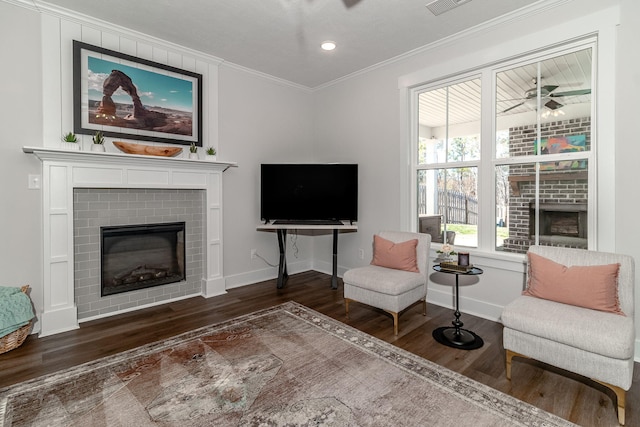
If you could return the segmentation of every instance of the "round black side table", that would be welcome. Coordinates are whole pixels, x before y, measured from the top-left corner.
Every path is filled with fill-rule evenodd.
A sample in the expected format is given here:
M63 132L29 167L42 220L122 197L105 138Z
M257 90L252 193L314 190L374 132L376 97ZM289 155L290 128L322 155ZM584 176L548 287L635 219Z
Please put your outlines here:
M443 268L438 264L432 267L437 272L451 274L455 274L456 278L455 283L455 318L452 322L453 327L445 327L437 328L433 333L434 339L440 343L451 347L465 349L474 349L479 348L484 344L482 338L468 330L462 329L464 324L460 319L461 314L459 310L459 275L479 275L483 273L483 270L477 267L474 267L468 271L460 271Z

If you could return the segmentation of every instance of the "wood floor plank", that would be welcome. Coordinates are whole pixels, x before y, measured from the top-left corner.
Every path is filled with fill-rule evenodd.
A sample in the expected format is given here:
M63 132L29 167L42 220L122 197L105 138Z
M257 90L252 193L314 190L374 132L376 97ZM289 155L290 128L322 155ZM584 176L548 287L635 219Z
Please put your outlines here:
M437 327L450 325L454 317L451 309L428 304L427 316L423 316L421 304L413 305L400 315L399 335L394 337L392 317L383 311L358 303L350 304L350 318L346 319L341 282L337 291L330 288L330 276L311 271L291 276L283 289L276 289L274 280L229 290L227 294L208 299L197 297L84 323L76 330L43 338L30 336L21 347L0 356L0 387L6 386L114 354L198 328L292 300L349 325L494 388L583 426L592 427L617 425L617 417L612 393L590 380L534 361L518 358L514 359L512 381L506 380L501 324L463 313L464 328L471 330L483 338L485 345L477 350L459 350L439 344L432 338L432 331ZM632 388L627 394L626 426L640 426L640 369L636 363Z

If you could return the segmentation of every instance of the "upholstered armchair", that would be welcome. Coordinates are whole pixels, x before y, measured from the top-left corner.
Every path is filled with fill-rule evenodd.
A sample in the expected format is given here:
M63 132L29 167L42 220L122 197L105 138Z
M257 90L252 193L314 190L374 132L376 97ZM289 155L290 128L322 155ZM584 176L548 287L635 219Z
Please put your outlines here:
M531 246L528 253L527 286L524 293L506 306L502 314L504 347L506 351L506 375L509 380L512 374L512 360L514 356L531 358L589 378L613 390L617 397L618 419L623 426L625 421L625 392L630 388L633 376L635 331L634 326L634 261L632 257L618 254L555 247Z
M346 317L349 317L349 303L355 301L379 308L391 314L394 322L394 334L398 335L398 317L400 312L419 301L423 301L423 315L426 315L426 304L428 265L428 255L430 248L431 236L427 234L407 232L383 231L374 237L374 256L371 265L348 270L343 276Z

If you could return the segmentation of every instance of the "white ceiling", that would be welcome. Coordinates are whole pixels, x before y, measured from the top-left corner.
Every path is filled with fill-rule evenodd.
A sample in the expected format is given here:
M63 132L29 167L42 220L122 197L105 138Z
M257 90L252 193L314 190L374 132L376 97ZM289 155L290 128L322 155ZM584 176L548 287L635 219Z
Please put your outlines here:
M550 3L550 0L472 0L437 16L424 6L432 0L102 0L31 0L37 6L43 8L63 8L214 56L225 61L309 88L315 88L428 45L460 32L536 4ZM325 52L320 49L320 43L326 40L334 40L338 46L335 51ZM455 4L462 0L440 0Z

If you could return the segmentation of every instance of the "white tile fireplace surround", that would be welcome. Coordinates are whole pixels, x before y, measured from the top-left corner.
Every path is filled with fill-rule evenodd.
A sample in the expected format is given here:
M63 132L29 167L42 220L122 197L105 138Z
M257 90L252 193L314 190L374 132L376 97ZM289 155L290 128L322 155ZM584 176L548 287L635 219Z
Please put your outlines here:
M78 328L78 309L75 302L74 239L74 189L87 188L134 189L188 189L203 190L205 211L203 234L203 260L201 286L201 296L210 297L226 293L222 267L222 173L236 163L214 162L184 159L111 153L72 151L40 147L23 147L23 152L35 155L42 161L43 278L43 307L38 316L41 328L40 336L46 336Z

